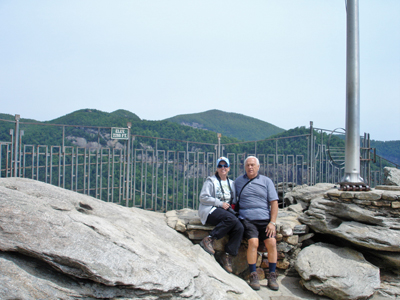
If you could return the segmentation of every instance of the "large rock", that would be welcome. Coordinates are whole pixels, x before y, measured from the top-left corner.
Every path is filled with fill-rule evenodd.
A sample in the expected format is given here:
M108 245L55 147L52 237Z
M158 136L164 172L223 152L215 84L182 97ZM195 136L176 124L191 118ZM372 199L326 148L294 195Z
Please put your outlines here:
M344 239L354 244L375 250L384 251L400 252L400 218L389 218L385 217L378 211L363 208L355 204L349 203L343 203L327 199L321 197L315 198L311 203L308 210L298 217L303 224L306 224L315 231L320 233L333 235Z
M384 167L384 173L385 179L384 181L385 185L389 185L400 186L400 170L396 168Z
M81 297L106 298L113 298L117 297L154 299L161 298L184 299L261 299L242 279L225 272L213 258L180 234L166 225L164 214L146 211L134 208L127 208L33 180L17 178L2 178L0 182L0 274L0 298L27 299L73 299Z
M302 279L301 280L303 286L317 294L340 300L347 299L356 299L365 298L371 296L376 289L380 287L380 275L379 268L371 264L365 260L362 254L349 248L341 248L331 245L322 243L318 243L303 249L298 255L295 267Z
M312 199L316 198L320 196L325 192L330 189L334 188L334 184L326 183L319 183L313 186L303 185L292 188L294 189L291 192L287 192L284 196L284 200L287 205L297 204L301 205L303 209L306 209L309 205Z
M296 274L294 268L294 260L302 245L300 241L304 241L311 238L314 234L308 234L308 226L301 224L298 220L298 216L303 210L301 204L295 204L278 210L277 225L278 259L276 268L280 269L280 274L291 275ZM184 234L194 243L198 243L213 230L216 226L202 225L197 210L185 209L170 211L165 214L167 224L172 228ZM233 258L232 264L233 274L237 275L245 279L249 278L247 258L247 239L243 239L237 256ZM258 249L257 267L264 269L268 269L266 249L264 243L260 242ZM228 234L224 237L215 241L213 247L216 252L215 256L217 260L220 258L221 253L225 252L225 246L228 241ZM264 259L260 255L265 252Z

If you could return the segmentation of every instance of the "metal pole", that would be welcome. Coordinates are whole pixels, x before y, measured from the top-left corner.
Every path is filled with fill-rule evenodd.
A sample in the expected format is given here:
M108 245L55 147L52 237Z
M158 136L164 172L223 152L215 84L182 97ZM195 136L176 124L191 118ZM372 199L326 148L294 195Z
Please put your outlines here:
M14 177L17 177L18 173L17 174L18 168L18 163L19 157L18 152L19 134L19 124L20 116L21 115L17 114L15 116L15 126L14 145Z
M357 186L363 185L363 180L360 176L360 131L359 127L360 121L360 80L359 71L360 67L359 58L359 5L358 0L347 0L347 26L346 71L346 129L345 152L345 174L342 180L341 187L350 185Z
M128 130L128 134L127 153L127 166L126 173L127 171L126 186L126 206L129 206L129 195L130 177L130 155L131 150L130 150L131 128L131 122L129 122L127 124Z
M221 133L217 133L218 142L217 157L219 158L221 155Z
M314 134L313 121L310 121L310 142L309 161L309 185L314 185L314 155Z

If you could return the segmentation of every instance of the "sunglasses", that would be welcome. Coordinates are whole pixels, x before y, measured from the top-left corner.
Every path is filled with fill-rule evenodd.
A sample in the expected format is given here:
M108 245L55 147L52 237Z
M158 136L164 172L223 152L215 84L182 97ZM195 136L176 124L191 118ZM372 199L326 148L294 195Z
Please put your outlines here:
M219 164L218 163L217 168L228 168L228 166L227 165L223 165Z

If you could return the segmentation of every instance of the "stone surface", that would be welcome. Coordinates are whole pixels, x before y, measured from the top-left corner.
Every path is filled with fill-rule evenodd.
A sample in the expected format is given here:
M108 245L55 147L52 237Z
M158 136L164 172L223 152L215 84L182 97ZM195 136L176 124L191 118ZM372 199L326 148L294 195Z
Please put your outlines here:
M279 252L278 257L278 267L282 269L285 275L295 272L294 267L294 258L301 246L298 238L307 233L309 229L307 225L301 224L298 220L298 215L304 210L300 204L295 204L279 210L277 221L277 244L284 243L278 246ZM170 227L182 233L190 239L195 244L199 243L215 226L206 225L190 225L199 223L197 210L183 209L182 210L166 213L167 223ZM248 267L246 251L247 247L247 240L243 239L238 256L233 259L233 273L245 279L249 276L247 272ZM214 249L216 252L216 259L219 255L219 252L225 251L225 244L229 241L226 235L224 238L214 241ZM260 243L258 250L259 253L267 253L264 244ZM282 261L285 256L287 261ZM261 259L258 265L261 266ZM172 221L168 220L172 217ZM289 261L289 267L287 263Z
M46 191L48 185L36 186L36 180L16 184L11 181L20 179L0 179L0 245L3 246L2 237L8 235L2 224L13 220L3 220L8 214L7 209L34 212L41 210L37 217L48 221L58 234L63 228L66 232L73 227L63 219L53 220L49 211L53 210L73 217L72 223L80 224L79 229L84 228L96 232L99 237L109 239L118 246L127 250L136 249L132 244L144 243L149 253L145 259L150 261L157 260L147 270L150 276L167 276L177 274L162 270L153 271L154 267L164 269L164 264L176 259L175 265L185 264L180 270L186 276L198 272L199 276L192 277L190 286L182 291L178 289L166 292L155 289L150 290L124 285L118 282L112 287L96 281L98 274L86 279L65 275L62 271L50 266L49 262L33 255L42 255L47 256L47 252L36 254L29 245L22 248L16 247L14 251L0 252L0 299L91 299L95 298L146 299L158 299L162 297L170 299L248 299L257 299L252 290L248 293L235 292L244 284L243 290L247 290L247 283L233 275L229 275L218 265L213 257L207 254L198 245L194 245L186 238L192 232L197 232L194 236L198 240L192 240L195 244L214 227L201 226L196 211L185 210L179 211L170 211L164 214L155 213L136 209L122 208L123 213L110 209L111 220L99 215L99 209L86 201L94 201L106 205L106 212L101 212L107 215L109 207L116 206L85 196L85 201L80 200L82 195L56 188L57 192ZM261 290L256 292L259 297L266 300L289 299L329 299L300 288L298 275L291 272L291 276L284 275L293 268L294 260L300 250L301 243L310 244L314 235L312 227L300 223L297 216L307 210L309 205L316 199L332 200L331 206L336 206L335 202L342 202L346 206L339 206L344 210L353 210L353 204L363 210L342 213L337 219L348 223L348 217L358 216L356 223L372 222L374 226L386 229L390 227L395 228L399 221L389 214L399 210L392 203L400 202L400 186L382 186L375 189L374 193L382 194L382 200L391 202L392 207L371 206L372 201L354 198L356 192L349 194L349 198L340 198L341 192L336 189L329 190L332 185L326 185L327 189L319 187L320 193L318 197L314 187L301 187L302 191L299 195L306 198L312 195L311 200L302 200L284 209L280 209L277 222L279 230L288 224L293 230L293 236L305 231L303 225L312 230L309 234L299 235L299 244L291 245L283 241L283 235L279 232L280 239L278 257L280 291L271 291L266 287L267 281L261 279ZM381 276L381 285L368 300L400 299L400 275L394 276L390 273ZM399 252L392 252L370 249L369 261L378 266L399 271ZM234 274L244 273L248 270L246 259L246 243L243 243L238 256L234 260ZM5 198L10 189L26 200L20 208L4 205ZM81 243L90 243L96 248L97 244L91 239L85 242L85 234L81 239L71 240L68 235L61 238L73 241L71 248L78 248ZM124 264L123 271L135 263L119 256L117 264ZM265 262L267 252L258 257L257 266L264 268L269 267ZM174 231L178 220L186 226L186 231L181 233ZM316 218L326 219L325 210L314 211ZM26 220L16 219L17 223L30 222L26 227L34 225L27 216ZM72 269L86 263L86 256L82 255L85 260L76 262ZM85 223L75 219L80 215L86 215ZM31 242L46 245L41 239ZM111 260L116 260L114 254L107 253ZM223 251L222 241L216 246ZM214 293L206 290L210 288L219 290ZM43 203L32 207L28 206L36 202ZM136 233L139 228L144 230L144 234ZM186 274L185 267L194 269ZM241 283L231 282L232 276ZM172 251L180 252L168 255L172 246ZM55 234L49 234L50 239L54 239ZM39 227L43 235L48 233ZM63 255L54 261L65 259ZM50 256L54 250L49 247ZM30 186L31 182L35 182L35 187ZM18 204L22 199L16 199ZM64 229L65 223L69 225ZM101 269L98 273L106 271ZM236 289L231 288L232 283ZM92 269L90 264L87 269Z
M327 244L322 243L318 243L305 248L299 253L296 263L296 269L301 277L303 286L317 294L340 300L345 299L356 299L368 297L372 295L376 289L380 287L380 275L379 268L371 264L365 260L362 254L349 248L342 248Z
M184 299L261 299L242 279L224 271L217 262L198 245L194 245L184 236L166 225L165 215L134 208L129 208L101 201L94 198L33 180L17 178L1 178L0 183L0 291L8 296L0 299L27 299L126 298L157 299L161 298Z
M284 195L284 199L285 203L295 204L299 204L305 209L307 208L312 199L318 197L326 191L331 189L335 186L333 184L325 183L319 183L314 186L303 185L293 188L293 191L289 192Z
M320 197L313 199L308 210L299 216L299 220L311 228L318 233L329 234L342 238L354 244L368 248L383 251L387 251L400 252L400 218L389 218L385 217L378 211L374 211L363 208L355 204L338 202Z
M285 237L283 240L289 244L293 245L297 245L299 242L299 236L297 235L293 235L291 236Z
M400 275L400 252L396 252L376 251L369 251L368 253L376 259L371 259L375 265L379 266L379 267L387 269L388 268L397 273Z
M385 167L384 170L385 181L384 179L385 186L386 185L392 186L390 185L399 186L400 186L400 170L396 168Z

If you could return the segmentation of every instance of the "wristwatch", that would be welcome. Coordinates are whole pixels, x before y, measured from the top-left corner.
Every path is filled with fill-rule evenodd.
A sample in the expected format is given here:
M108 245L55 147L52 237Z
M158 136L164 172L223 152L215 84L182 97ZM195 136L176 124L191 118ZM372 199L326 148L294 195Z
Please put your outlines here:
M272 224L276 227L277 227L277 224L274 222L269 222Z

